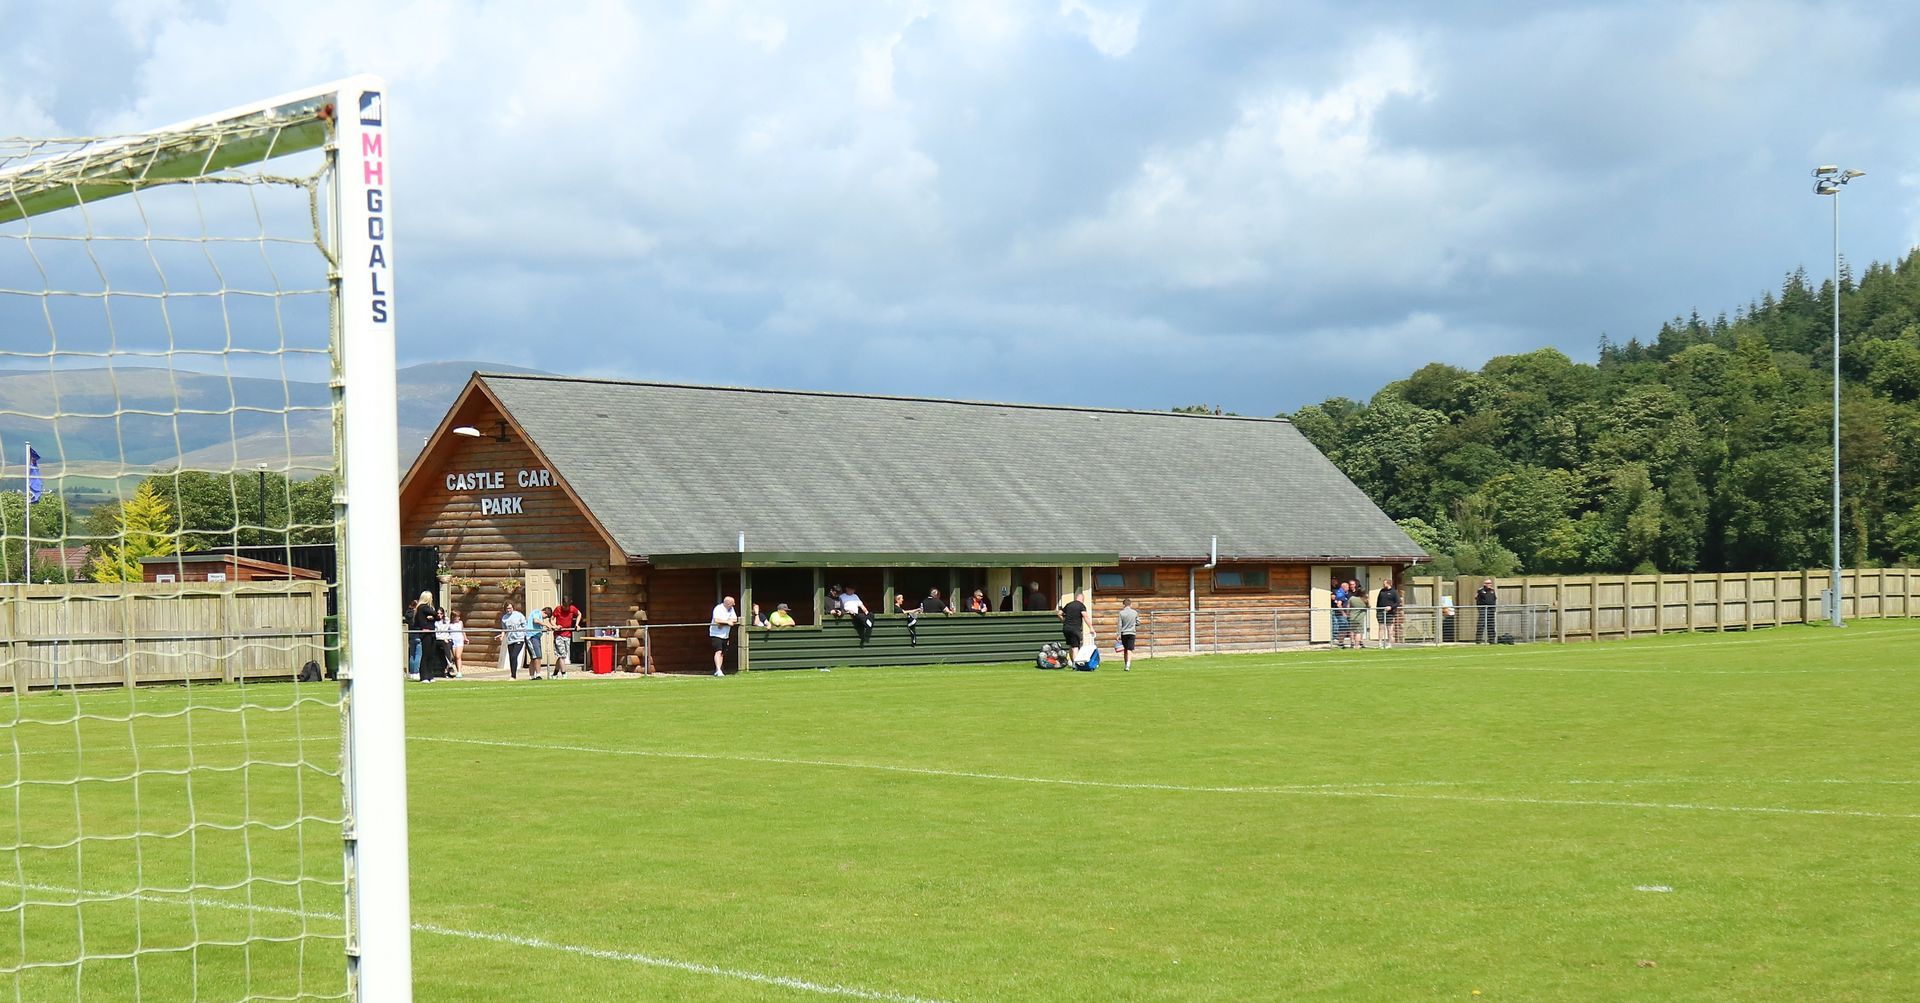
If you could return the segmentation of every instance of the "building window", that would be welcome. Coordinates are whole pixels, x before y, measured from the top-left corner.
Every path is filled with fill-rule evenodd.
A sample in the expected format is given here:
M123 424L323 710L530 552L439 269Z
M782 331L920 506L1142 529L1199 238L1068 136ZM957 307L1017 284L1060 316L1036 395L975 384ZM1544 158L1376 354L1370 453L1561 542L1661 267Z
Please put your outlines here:
M1095 569L1094 574L1094 588L1097 593L1109 593L1122 595L1135 594L1152 594L1155 588L1153 567L1110 567Z
M1251 566L1239 567L1223 566L1215 569L1213 573L1213 591L1218 592L1247 591L1263 591L1267 589L1269 581L1268 568L1264 566Z

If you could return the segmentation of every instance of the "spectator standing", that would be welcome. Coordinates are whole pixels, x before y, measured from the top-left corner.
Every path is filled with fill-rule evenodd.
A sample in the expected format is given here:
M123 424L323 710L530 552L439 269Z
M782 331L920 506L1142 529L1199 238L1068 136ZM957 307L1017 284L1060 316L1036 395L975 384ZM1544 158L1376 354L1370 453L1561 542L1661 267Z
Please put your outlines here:
M422 592L414 604L410 616L411 651L409 664L410 676L416 679L427 680L438 677L444 670L444 665L434 666L439 662L436 635L438 615L432 603L432 595L428 592Z
M1077 651L1083 646L1087 624L1087 607L1084 601L1084 593L1079 593L1072 596L1058 611L1061 618L1064 639L1069 651Z
M442 677L451 677L453 673L454 660L452 630L453 622L449 611L441 610L436 621L434 641L439 653L441 673Z
M463 655L466 640L466 631L462 615L456 611L449 611L447 632L452 656L451 677L462 678L464 668Z
M1334 646L1343 648L1349 646L1350 622L1347 609L1349 597L1346 581L1336 582L1336 587L1331 597L1331 614Z
M796 625L791 613L789 604L783 603L777 605L776 609L769 619L769 624L771 628L779 629L790 628Z
M998 608L998 612L1011 612L1013 609L1013 602L1010 587L1003 587Z
M569 597L562 596L560 605L553 610L553 628L552 632L555 661L555 675L564 675L572 661L572 643L575 631L582 623L582 612Z
M1362 649L1366 648L1365 637L1369 623L1369 614L1370 606L1365 592L1356 579L1349 581L1347 586L1350 627L1350 633L1354 646Z
M1042 611L1050 608L1048 598L1045 593L1041 592L1037 581L1030 581L1023 601L1025 611Z
M968 607L970 612L977 614L984 615L990 612L990 606L984 590L975 589L969 599Z
M530 678L535 679L543 678L544 659L543 644L543 636L548 622L546 612L539 608L530 607L526 614L526 632L525 650L530 670Z
M507 665L511 678L517 679L519 670L524 654L526 631L526 617L516 609L512 602L508 602L500 619L501 635L507 659Z
M754 627L761 628L766 628L771 626L759 603L752 604L752 615L751 622Z
M1444 643L1453 643L1456 638L1456 611L1454 599L1450 594L1442 594L1439 599L1440 627L1440 640Z
M723 666L725 655L733 627L739 621L734 596L724 596L722 602L714 607L711 616L709 632L714 664L714 676L724 676Z
M1478 628L1476 643L1495 644L1496 616L1498 595L1493 578L1487 578L1475 594L1475 602L1478 612Z
M931 588L927 597L920 601L920 612L927 613L951 614L952 609L942 597L939 588Z
M415 680L419 679L419 668L422 656L422 644L420 636L416 633L415 622L415 614L420 602L418 598L408 599L403 618L403 629L406 639L405 651L409 678Z
M1121 608L1117 617L1117 630L1119 637L1119 645L1123 658L1123 671L1130 671L1131 663L1135 649L1138 625L1138 611L1134 608L1130 597L1122 600Z
M1382 629L1382 646L1390 648L1399 637L1403 627L1401 615L1402 607L1402 598L1393 581L1388 579L1375 597Z
M843 592L841 586L835 584L828 588L825 601L826 608L824 612L827 617L838 618L846 615L843 603Z

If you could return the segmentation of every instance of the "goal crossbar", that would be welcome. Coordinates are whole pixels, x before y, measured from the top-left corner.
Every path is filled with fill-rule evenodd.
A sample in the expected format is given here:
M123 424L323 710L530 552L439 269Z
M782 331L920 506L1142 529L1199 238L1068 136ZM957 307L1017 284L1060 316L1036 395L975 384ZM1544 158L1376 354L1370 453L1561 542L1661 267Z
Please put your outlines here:
M338 87L238 109L139 135L103 142L47 140L67 152L0 171L0 224L129 193L156 184L207 177L217 172L317 148L329 141Z

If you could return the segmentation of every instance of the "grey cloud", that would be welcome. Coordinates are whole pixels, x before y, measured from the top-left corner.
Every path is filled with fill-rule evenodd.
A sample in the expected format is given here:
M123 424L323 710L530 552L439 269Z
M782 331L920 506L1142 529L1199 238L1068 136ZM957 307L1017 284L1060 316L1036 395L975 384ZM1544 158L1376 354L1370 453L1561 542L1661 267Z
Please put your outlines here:
M1492 354L1549 345L1589 358L1598 335L1649 335L1667 315L1742 305L1797 264L1825 261L1827 206L1806 192L1806 167L1841 159L1872 171L1847 201L1849 256L1890 258L1920 238L1920 75L1911 67L1920 25L1912 11L1859 4L1616 5L1092 2L1108 34L1074 4L969 3L892 6L598 4L546 15L517 6L355 1L321 22L267 5L218 4L31 17L0 51L57 71L0 66L0 111L35 129L161 123L367 68L392 79L402 348L409 362L474 353L541 368L674 379L1158 407L1203 400L1264 414L1337 393L1360 397L1430 358L1472 366Z

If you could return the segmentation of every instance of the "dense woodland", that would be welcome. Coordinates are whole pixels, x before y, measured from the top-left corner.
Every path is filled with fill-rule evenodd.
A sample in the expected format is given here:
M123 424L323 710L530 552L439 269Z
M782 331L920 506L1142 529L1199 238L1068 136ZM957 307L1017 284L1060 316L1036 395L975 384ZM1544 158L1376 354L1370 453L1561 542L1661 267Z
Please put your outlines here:
M1778 290L1728 315L1675 317L1649 340L1601 341L1597 364L1576 363L1554 349L1494 358L1476 372L1435 363L1383 388L1365 404L1337 397L1286 416L1438 559L1440 574L1732 571L1826 567L1830 550L1832 281L1813 284L1798 270ZM1893 265L1873 264L1857 280L1842 272L1842 562L1853 567L1920 562L1920 248Z

